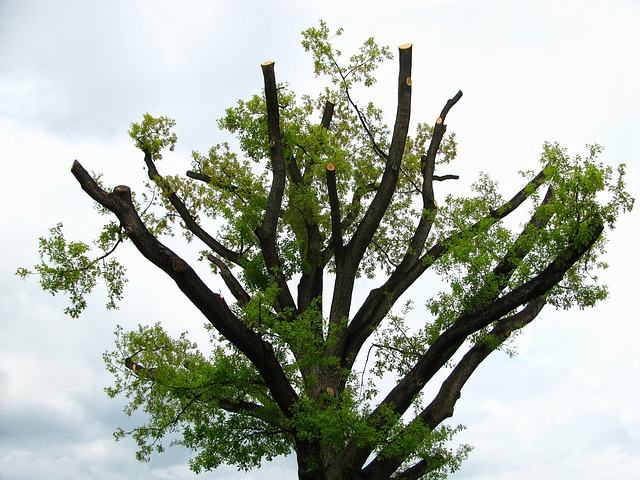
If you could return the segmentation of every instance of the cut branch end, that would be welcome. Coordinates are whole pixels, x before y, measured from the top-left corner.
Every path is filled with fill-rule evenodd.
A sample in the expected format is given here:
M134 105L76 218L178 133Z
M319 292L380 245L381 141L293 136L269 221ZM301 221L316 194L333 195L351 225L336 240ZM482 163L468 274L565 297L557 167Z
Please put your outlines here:
M131 191L129 187L124 185L120 185L113 188L113 194L123 199L128 202L131 202Z
M176 272L181 273L179 272L184 272L187 268L186 262L180 258L176 257L175 256L172 260L172 269Z

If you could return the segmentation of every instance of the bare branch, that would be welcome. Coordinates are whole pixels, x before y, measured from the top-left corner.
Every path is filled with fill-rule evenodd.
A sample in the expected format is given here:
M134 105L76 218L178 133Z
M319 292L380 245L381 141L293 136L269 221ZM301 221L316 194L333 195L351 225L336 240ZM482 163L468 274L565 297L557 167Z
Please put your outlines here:
M250 296L233 274L227 265L220 259L211 254L207 255L207 259L217 267L220 271L220 275L223 279L227 287L234 296L240 306L245 306L250 300Z
M433 175L432 179L435 181L456 180L460 178L459 175L449 174L441 176L435 175Z
M343 242L341 222L340 204L337 190L336 181L335 166L329 162L326 166L326 181L330 207L332 241L331 243L337 263L342 261L343 249Z
M275 62L270 61L261 64L264 80L268 130L272 175L272 183L268 197L264 216L261 225L255 229L255 233L259 240L266 267L275 280L279 288L278 299L279 306L283 309L287 308L295 313L297 309L282 269L282 266L278 251L276 231L282 203L286 179L286 173L284 153L280 128L280 117L274 68Z
M276 62L268 61L261 65L264 79L269 143L272 171L272 183L262 224L259 228L262 235L275 237L279 214L281 207L286 178L285 161L280 126L280 117L274 67Z

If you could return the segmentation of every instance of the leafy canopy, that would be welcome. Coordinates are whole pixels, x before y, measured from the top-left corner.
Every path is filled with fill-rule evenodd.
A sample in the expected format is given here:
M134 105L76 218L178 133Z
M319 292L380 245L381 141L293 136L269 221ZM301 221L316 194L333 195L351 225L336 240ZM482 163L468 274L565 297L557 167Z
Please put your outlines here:
M436 203L432 183L457 177L433 173L449 166L456 156L455 135L446 133L445 118L462 93L450 100L434 125L419 122L411 136L406 133L410 108L410 45L400 47L399 108L393 128L385 125L383 112L372 103L361 104L353 100L375 82L376 67L393 54L370 38L346 61L343 56L326 24L303 31L303 48L312 55L315 74L328 78L328 86L316 97L295 95L287 84L276 84L272 64L262 64L266 90L228 109L217 125L234 136L239 153L223 142L204 153L194 151L188 176L161 176L156 164L177 142L173 120L146 114L129 132L149 171L148 191L136 196L121 186L108 193L76 163L72 172L103 213L116 213L94 243L102 253L92 260L88 243L66 241L60 223L40 243L41 262L33 272L20 268L18 275L39 274L45 291L69 293L68 315L77 316L87 307L86 297L102 277L107 287L110 309L121 296L126 270L111 256L119 243L131 241L143 255L167 273L205 315L212 344L203 352L184 335L173 340L159 324L116 331L116 349L103 357L116 382L106 389L110 397L124 395L129 401L124 413L144 412L145 423L131 431L117 430L116 439L129 435L138 443L137 458L147 461L153 451L163 451L166 437L194 451L190 467L198 473L228 463L247 470L275 457L296 452L302 478L319 478L340 470L345 477L389 478L396 471L406 478L444 478L466 458L470 446L451 447L450 440L461 428L442 423L451 416L461 388L479 363L497 348L509 350L509 338L533 320L546 303L559 308L588 307L607 297L607 288L597 281L606 242L605 231L613 229L620 213L631 209L634 201L625 190L623 165L614 170L597 160L603 148L589 145L586 156L571 156L557 144L545 143L540 157L541 171L523 173L523 188L507 201L489 175L482 174L467 197L448 196ZM203 249L200 257L225 284L233 303L210 291L185 261L158 242L177 226L188 242L196 239ZM438 274L446 288L429 299L426 312L415 317L411 300L399 311L394 307L410 285L418 281L427 270ZM422 390L438 370L448 365L450 372L434 400L427 401ZM361 305L352 305L352 293L361 275L378 283ZM530 208L517 227L503 221L523 204ZM377 391L388 377L398 382L388 393ZM297 283L297 300L290 287Z

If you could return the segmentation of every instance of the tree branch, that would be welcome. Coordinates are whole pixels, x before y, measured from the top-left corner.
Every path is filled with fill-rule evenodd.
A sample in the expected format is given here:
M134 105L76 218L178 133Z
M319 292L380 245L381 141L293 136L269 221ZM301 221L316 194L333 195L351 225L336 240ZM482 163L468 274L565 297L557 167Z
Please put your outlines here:
M196 389L179 387L168 385L162 382L165 387L168 387L177 392L184 392L185 396L190 399L189 403L181 410L180 415L184 414L189 406L196 401L206 397L208 402L213 397L220 408L231 413L237 413L246 414L269 423L274 423L264 416L264 406L256 403L242 400L235 400L225 397L217 397L215 393L217 389L215 384L208 384L206 391L202 391L198 392ZM138 376L158 383L155 375L156 369L152 368L147 369L138 363L133 361L130 356L125 359L125 366L131 370Z
M186 173L187 177L197 180L204 182L202 183L210 184L212 179L212 177L203 173L190 170L189 169Z
M478 331L522 305L531 302L538 297L544 296L593 245L601 235L604 227L599 221L589 225L589 236L579 244L572 242L543 270L533 278L488 305L484 305L474 311L462 315L444 332L434 342L414 367L397 385L371 415L372 420L379 412L380 408L393 408L396 413L401 414L406 411L415 395L423 388L426 383L451 357L469 335Z
M445 420L453 415L455 405L460 397L461 390L478 366L509 337L512 331L523 327L535 319L545 305L545 301L541 296L532 301L518 313L499 320L494 327L488 334L486 341L474 345L460 361L452 371L442 385L439 392L434 399L411 423L421 422L432 431ZM400 467L407 457L399 454L398 456L385 458L377 457L369 463L363 472L370 479L387 478ZM395 441L401 441L404 431L410 428L409 424L404 430L397 435Z
M431 180L433 178L433 174L435 167L435 163L436 157L446 130L446 126L444 122L449 111L461 98L463 94L462 91L458 91L456 95L447 101L440 115L436 120L433 133L427 153L423 156L422 161L423 174Z
M534 300L539 297L544 297L550 289L562 279L566 273L596 242L604 230L602 221L595 220L589 226L589 236L583 239L580 243L572 242L543 270L533 278L488 305L484 305L474 311L462 315L434 341L413 367L397 384L369 416L369 422L372 428L382 429L387 416L384 412L392 411L399 416L403 415L426 384L453 356L469 335L479 331L521 306L530 302L534 302L530 308L534 308L536 304ZM350 442L341 455L347 457L357 457L363 464L371 452L371 447L358 447L354 442Z
M342 81L342 84L347 100L355 111L357 115L361 125L364 129L371 142L372 147L374 151L380 158L384 160L388 159L388 154L383 151L378 144L365 116L350 95L349 83L346 79L352 71L351 70L345 74L333 55L329 54L329 57L340 77Z
M412 44L406 44L399 47L398 103L394 128L388 157L382 179L374 197L350 241L346 247L342 262L336 264L336 277L329 321L330 329L338 327L349 315L355 277L362 258L368 247L391 201L396 187L408 132L411 109L411 88Z
M435 181L456 180L460 178L459 175L458 175L449 174L440 176L436 175L433 175L432 179Z
M461 390L478 366L510 336L513 331L523 328L534 320L546 304L545 297L541 296L533 299L519 312L499 320L488 334L486 339L482 340L471 348L460 361L443 383L439 392L431 403L420 413L419 417L429 428L434 429L443 421L453 415L454 406L459 398Z
M501 220L514 211L541 186L547 177L544 169L508 201L485 217L467 228L453 233L439 241L424 254L416 258L412 256L412 251L408 250L407 254L399 266L381 287L371 290L367 298L354 316L347 329L347 339L344 345L344 350L340 354L345 368L351 368L358 353L375 328L385 317L391 309L397 299L431 266L442 256L446 254L455 240L466 236L478 234L481 227L486 228ZM421 219L418 230L427 226L428 219ZM416 246L420 246L415 234L412 243Z
M303 217L307 234L306 244L307 244L306 260L307 266L303 271L298 287L298 309L302 312L307 310L314 299L322 295L323 283L323 270L324 266L321 260L321 246L322 238L316 216L311 208L307 207L303 213ZM305 187L304 177L300 172L295 159L290 164L290 173L293 183L297 185L301 188ZM321 125L325 130L329 128L332 119L334 108L333 102L326 100ZM321 325L317 333L321 336Z
M327 163L326 168L326 178L327 188L330 206L331 228L331 243L335 258L336 263L342 262L343 250L343 242L341 222L340 204L337 190L336 181L335 166L331 163Z
M274 67L276 62L268 61L261 64L264 79L268 134L272 172L272 183L268 198L264 217L259 228L262 234L275 237L284 192L286 177L285 161L280 126L280 120L276 81Z
M217 267L220 271L220 275L223 279L227 287L237 300L239 306L243 307L249 302L251 297L233 274L227 265L220 259L211 254L207 255L207 259Z
M277 227L283 198L286 179L286 171L284 153L281 134L279 108L274 68L275 62L269 61L261 65L264 77L268 132L272 173L272 182L263 219L261 225L256 228L255 233L259 241L266 267L275 280L279 288L278 301L280 309L289 309L294 313L297 309L282 269L282 264L279 257L277 242Z
M426 473L433 471L440 467L444 463L444 459L440 456L437 456L428 460L424 459L421 460L414 465L399 473L390 478L393 480L417 480L423 478Z
M132 242L144 257L167 274L184 294L218 331L241 351L254 364L264 380L274 399L286 416L290 415L292 406L298 398L274 353L273 347L245 325L235 316L221 296L211 291L190 266L149 232L136 211L131 200L131 192L128 186L116 186L111 194L104 191L76 160L71 170L84 191L94 200L116 215Z
M242 258L240 254L229 249L216 240L209 234L196 222L194 217L189 211L184 203L172 189L166 193L168 200L180 216L187 228L207 246L217 254L233 263L240 264ZM166 191L166 183L163 177L159 174L150 152L144 152L144 160L148 170L148 177L162 189Z
M398 102L395 123L388 158L379 188L348 246L350 250L350 269L356 269L392 199L398 178L408 132L411 110L411 88L412 44L406 44L399 47L399 61Z

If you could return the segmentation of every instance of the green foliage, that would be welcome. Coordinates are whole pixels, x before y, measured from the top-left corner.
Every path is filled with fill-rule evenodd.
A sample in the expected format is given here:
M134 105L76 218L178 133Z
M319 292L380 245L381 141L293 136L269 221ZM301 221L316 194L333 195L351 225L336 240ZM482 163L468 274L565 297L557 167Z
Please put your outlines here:
M380 62L393 57L389 47L377 44L372 36L366 40L360 48L358 53L352 55L347 65L343 67L339 62L342 52L334 47L331 42L330 30L325 21L320 21L319 28L311 27L303 32L304 39L302 45L306 51L311 52L314 62L314 74L319 75L328 75L334 84L339 85L342 90L347 89L356 84L362 84L368 88L376 82L375 71ZM343 33L343 29L338 29L334 35L339 36Z
M134 141L137 148L151 155L157 160L162 159L161 152L164 148L169 147L170 152L174 150L177 139L177 135L170 130L175 126L175 121L166 117L161 117L155 118L146 112L141 123L133 123L129 131L129 135Z
M454 198L450 196L438 213L437 222L441 238L446 238L453 232L462 230L463 235L450 239L448 255L439 258L434 267L451 289L428 301L428 306L435 320L428 326L430 343L459 316L460 312L472 310L483 297L479 294L492 298L503 289L503 278L493 272L497 262L511 253L517 237L519 246L529 251L525 258L512 258L517 266L506 286L508 291L536 276L551 261L565 254L568 238L579 245L599 222L604 221L610 229L620 213L633 209L633 200L625 190L624 178L624 166L620 166L615 176L613 169L596 161L602 150L600 146L587 146L589 155L570 157L558 144L545 144L541 156L552 195L552 199L543 203L534 195L530 215L539 214L549 219L542 228L534 228L530 225L522 225L519 235L501 224L484 218L504 202L497 191L497 185L485 175L472 187L477 195L467 198ZM608 267L601 259L608 238L603 234L596 243L548 294L546 300L549 304L566 309L576 306L583 309L607 298L607 287L598 282L597 271ZM471 227L477 222L481 222L477 229Z
M230 345L219 344L208 358L203 355L184 333L177 339L171 339L158 323L151 327L139 326L137 330L126 332L120 327L116 330L116 350L105 354L104 359L108 370L116 379L114 386L105 389L110 398L123 395L130 400L124 412L130 416L139 410L143 411L147 419L146 423L129 432L119 429L114 436L118 439L130 434L138 444L137 459L148 461L153 451L160 452L164 450L163 437L178 432L181 438L171 443L181 444L197 452L191 463L195 472L212 469L223 463L232 464L244 469L258 466L262 460L289 453L290 443L282 415L275 405L263 381L249 362ZM144 368L136 372L123 366L123 358L129 358Z
M117 224L110 222L103 229L99 237L94 243L105 253L97 258L92 258L87 255L92 248L83 242L67 241L62 232L63 225L60 223L49 230L50 238L41 237L39 241L39 252L41 263L34 267L34 271L24 268L19 268L16 273L21 279L34 274L40 275L40 284L43 289L54 295L61 292L69 295L70 305L64 309L65 313L76 319L87 306L86 296L93 290L100 278L104 280L107 291L108 300L106 305L107 309L117 308L117 300L121 300L124 284L127 280L125 276L125 268L116 260L107 258L122 240L122 232Z

